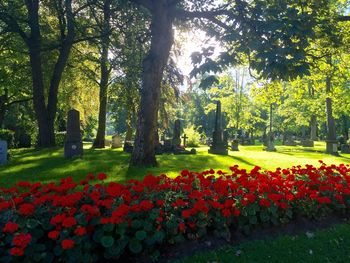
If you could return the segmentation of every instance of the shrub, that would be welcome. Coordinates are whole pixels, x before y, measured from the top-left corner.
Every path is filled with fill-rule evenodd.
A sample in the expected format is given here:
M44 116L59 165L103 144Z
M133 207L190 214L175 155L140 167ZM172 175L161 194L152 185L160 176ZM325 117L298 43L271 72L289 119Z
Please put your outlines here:
M0 140L4 140L7 141L8 147L9 148L13 148L14 146L14 140L15 132L11 130L5 129L0 129Z
M187 146L190 147L198 147L200 143L201 139L201 134L195 129L194 125L191 125L184 129L184 132L188 138L187 141Z
M55 135L55 141L57 146L64 146L65 138L66 134L65 130L64 132L56 132Z
M300 166L272 171L262 171L257 166L249 172L236 166L230 167L231 173L210 170L199 173L184 170L178 177L171 179L164 175L158 176L147 175L142 181L130 180L124 185L113 182L102 184L107 176L101 172L97 177L102 183L90 184L96 177L91 174L77 185L71 178L62 179L59 183L42 184L38 183L19 182L15 188L0 188L0 262L18 261L25 262L37 261L50 262L80 262L87 257L91 263L105 260L114 260L128 253L153 255L155 257L159 256L158 248L160 244L172 244L181 242L187 239L198 239L210 232L222 237L229 238L232 227L248 232L262 225L276 225L286 223L297 216L317 218L326 214L347 212L350 204L350 165L328 166L322 163L319 168L309 165L305 167Z

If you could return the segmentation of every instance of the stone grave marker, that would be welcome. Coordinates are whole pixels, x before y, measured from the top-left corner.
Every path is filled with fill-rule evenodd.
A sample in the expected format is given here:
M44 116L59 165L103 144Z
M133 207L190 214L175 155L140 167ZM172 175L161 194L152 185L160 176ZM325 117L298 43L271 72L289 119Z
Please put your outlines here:
M301 142L302 147L314 147L314 141L309 139L302 139Z
M181 137L183 140L183 146L186 147L187 145L187 140L188 138L186 134L185 134Z
M119 148L123 146L123 142L121 136L118 134L114 134L112 137L112 146L110 147L115 148Z
M350 154L350 145L348 144L342 144L341 147L341 153Z
M211 144L210 148L208 151L209 153L216 154L228 155L228 151L227 146L228 148L227 139L227 133L224 132L222 125L221 105L221 101L217 101L216 113L215 124L215 128L213 134L213 140Z
M181 145L181 137L180 139L181 133L181 127L180 120L175 120L174 127L174 133L173 137L172 144L174 147L177 147Z
M71 158L84 155L83 154L83 150L82 137L80 129L80 115L79 111L73 109L68 112L67 125L67 130L64 147L64 154L65 158Z
M7 141L1 140L0 141L0 165L3 165L7 163L7 155L8 157L7 148Z

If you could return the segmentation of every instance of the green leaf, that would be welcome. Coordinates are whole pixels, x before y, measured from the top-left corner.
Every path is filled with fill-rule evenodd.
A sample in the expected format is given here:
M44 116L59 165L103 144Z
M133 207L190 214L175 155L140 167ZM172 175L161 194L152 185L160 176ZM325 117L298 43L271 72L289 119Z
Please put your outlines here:
M38 221L34 219L28 219L26 224L28 228L32 229L38 226Z
M141 252L143 248L141 243L136 239L133 239L129 244L129 248L132 253L137 254Z
M132 225L131 223L132 228L136 229L141 228L142 224L143 223L139 220L136 220L132 221Z
M250 216L249 219L249 223L254 225L257 224L257 217L255 216Z
M112 247L114 243L114 238L111 236L103 236L101 239L101 244L106 248Z
M141 230L139 231L137 231L135 235L135 236L137 239L137 240L141 241L145 239L147 237L147 233L145 231Z
M293 216L293 211L290 209L289 209L286 211L286 214L291 220Z
M114 228L114 225L112 224L106 224L103 226L103 230L106 232L112 232Z

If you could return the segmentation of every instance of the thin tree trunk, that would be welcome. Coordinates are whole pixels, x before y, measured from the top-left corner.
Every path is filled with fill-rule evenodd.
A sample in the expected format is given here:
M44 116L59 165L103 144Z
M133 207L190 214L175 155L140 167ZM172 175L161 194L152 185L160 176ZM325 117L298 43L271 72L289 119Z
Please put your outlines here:
M332 111L332 99L329 97L327 97L326 100L326 106L327 124L327 140L331 141L335 141L336 139L336 131L335 122ZM327 76L326 83L326 92L328 95L331 91L331 81L330 77Z
M172 27L173 17L169 15L169 11L163 1L153 1L151 32L152 36L151 41L151 46L148 54L143 63L142 85L141 94L141 101L135 141L130 165L139 166L156 166L157 164L155 153L155 135L157 127L158 111L159 107L160 89L164 68L166 65L173 42L173 32Z
M342 115L343 125L342 124L343 132L343 136L346 141L349 140L349 120L348 116L344 115Z
M104 3L104 17L103 36L101 39L102 50L101 51L101 73L99 101L100 102L99 109L98 127L97 132L96 138L93 145L94 148L104 148L105 146L106 117L107 109L107 95L109 78L108 59L108 55L110 40L109 34L110 30L110 17L111 15L110 8L111 0L105 0Z

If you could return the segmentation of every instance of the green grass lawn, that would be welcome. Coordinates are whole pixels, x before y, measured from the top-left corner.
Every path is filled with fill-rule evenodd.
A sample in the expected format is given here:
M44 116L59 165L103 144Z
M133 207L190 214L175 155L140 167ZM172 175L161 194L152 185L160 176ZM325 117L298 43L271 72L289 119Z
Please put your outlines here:
M0 167L0 186L10 186L15 184L16 182L26 180L32 182L36 181L45 182L56 180L63 177L72 176L77 180L84 178L87 173L92 173L105 172L110 176L108 180L122 182L131 178L141 178L148 173L158 174L165 173L171 176L176 176L183 169L188 169L194 171L201 171L209 168L227 170L229 166L237 164L241 167L249 169L257 165L261 166L264 169L274 169L277 167L289 167L293 165L304 164L311 164L318 165L318 160L322 160L329 164L350 163L350 154L344 155L337 157L323 153L325 146L324 142L316 142L315 148L304 148L300 146L293 147L287 146L277 146L277 152L268 152L262 151L262 145L252 146L240 146L240 152L229 152L229 156L212 155L207 153L208 147L204 146L197 149L198 155L178 155L166 154L158 156L159 167L153 168L129 168L128 166L130 155L122 151L122 149L106 149L96 150L90 149L91 145L86 143L83 158L68 160L63 157L63 148L41 150L29 149L19 149L11 150L11 161L6 165Z
M321 263L325 262L340 263L350 262L350 224L338 224L326 229L317 231L308 237L305 233L297 235L286 235L273 239L269 239L246 242L233 246L227 246L220 249L198 254L172 263L194 263L199 262L236 263L293 263L304 262Z

